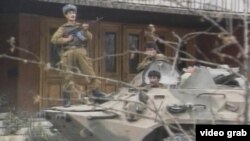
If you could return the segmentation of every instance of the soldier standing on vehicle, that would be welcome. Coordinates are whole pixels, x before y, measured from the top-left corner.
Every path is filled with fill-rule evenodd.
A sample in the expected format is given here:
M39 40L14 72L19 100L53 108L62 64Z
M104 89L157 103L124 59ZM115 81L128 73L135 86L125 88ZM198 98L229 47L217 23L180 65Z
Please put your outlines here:
M87 24L81 24L77 22L76 21L77 9L75 5L68 4L64 6L62 10L65 17L67 21L66 23L59 27L52 37L51 42L55 44L63 46L62 47L62 51L60 63L61 66L64 71L70 71L77 70L75 69L80 70L81 73L92 76L95 76L96 74L94 71L92 64L89 59L86 48L87 48L88 43L92 40L93 36L91 32L89 30L89 25ZM99 95L100 93L98 89L100 85L100 80L96 79L86 79L90 84L91 88L95 94L95 95ZM72 79L71 77L65 76L66 80L64 84L64 88L68 88L66 87L70 84L66 84L71 81L67 79ZM68 106L70 105L69 101L69 97L68 99L65 105L63 106Z

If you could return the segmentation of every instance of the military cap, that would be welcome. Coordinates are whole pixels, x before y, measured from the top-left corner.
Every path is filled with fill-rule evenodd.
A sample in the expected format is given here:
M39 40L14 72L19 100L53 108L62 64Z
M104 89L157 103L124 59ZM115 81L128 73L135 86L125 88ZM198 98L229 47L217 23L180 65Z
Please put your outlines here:
M69 11L72 11L70 10L77 12L77 7L76 6L71 4L68 4L64 6L62 10L64 15Z

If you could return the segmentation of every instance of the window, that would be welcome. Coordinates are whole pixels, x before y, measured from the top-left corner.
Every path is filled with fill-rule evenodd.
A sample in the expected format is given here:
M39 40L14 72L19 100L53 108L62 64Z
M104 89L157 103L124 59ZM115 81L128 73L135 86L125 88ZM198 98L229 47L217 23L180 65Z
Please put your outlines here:
M135 34L129 34L128 37L128 47L130 51L134 51L139 50L139 35ZM133 54L130 54L129 59L129 73L135 73L137 72L136 69L137 65L138 67L139 59L139 54L137 53Z
M49 63L50 63L52 67L58 67L57 63L58 64L60 60L60 53L61 49L60 45L55 45L50 42L49 45L49 50L48 48L49 54ZM51 40L52 35L56 32L57 28L50 28L49 32L50 36L49 36Z
M158 50L159 48L160 53L165 54L165 48L166 48L164 44L157 42ZM166 39L162 36L159 37L164 40Z
M104 54L107 55L105 59L106 68L106 72L110 72L111 73L116 72L116 57L112 56L108 56L111 55L112 55L116 53L116 33L112 32L106 32L105 35L105 39Z

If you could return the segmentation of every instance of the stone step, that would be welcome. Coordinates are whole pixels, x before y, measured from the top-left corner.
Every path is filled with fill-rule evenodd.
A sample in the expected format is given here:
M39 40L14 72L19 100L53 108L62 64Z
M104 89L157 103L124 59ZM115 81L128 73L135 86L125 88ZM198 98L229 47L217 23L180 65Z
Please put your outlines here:
M0 113L0 120L4 120L7 116L9 113Z
M0 136L0 141L26 141L26 137L21 135L13 135L9 136Z

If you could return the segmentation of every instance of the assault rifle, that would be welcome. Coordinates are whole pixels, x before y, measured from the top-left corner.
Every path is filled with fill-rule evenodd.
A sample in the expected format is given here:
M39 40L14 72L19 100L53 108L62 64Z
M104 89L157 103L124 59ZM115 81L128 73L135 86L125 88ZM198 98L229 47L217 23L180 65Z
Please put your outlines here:
M73 28L65 33L63 34L67 36L70 35L74 35L79 31L83 29L82 24L78 24L80 25ZM95 20L92 20L84 23L91 25L91 24L95 24L102 20L104 18L102 17L100 18L98 17L97 16Z

